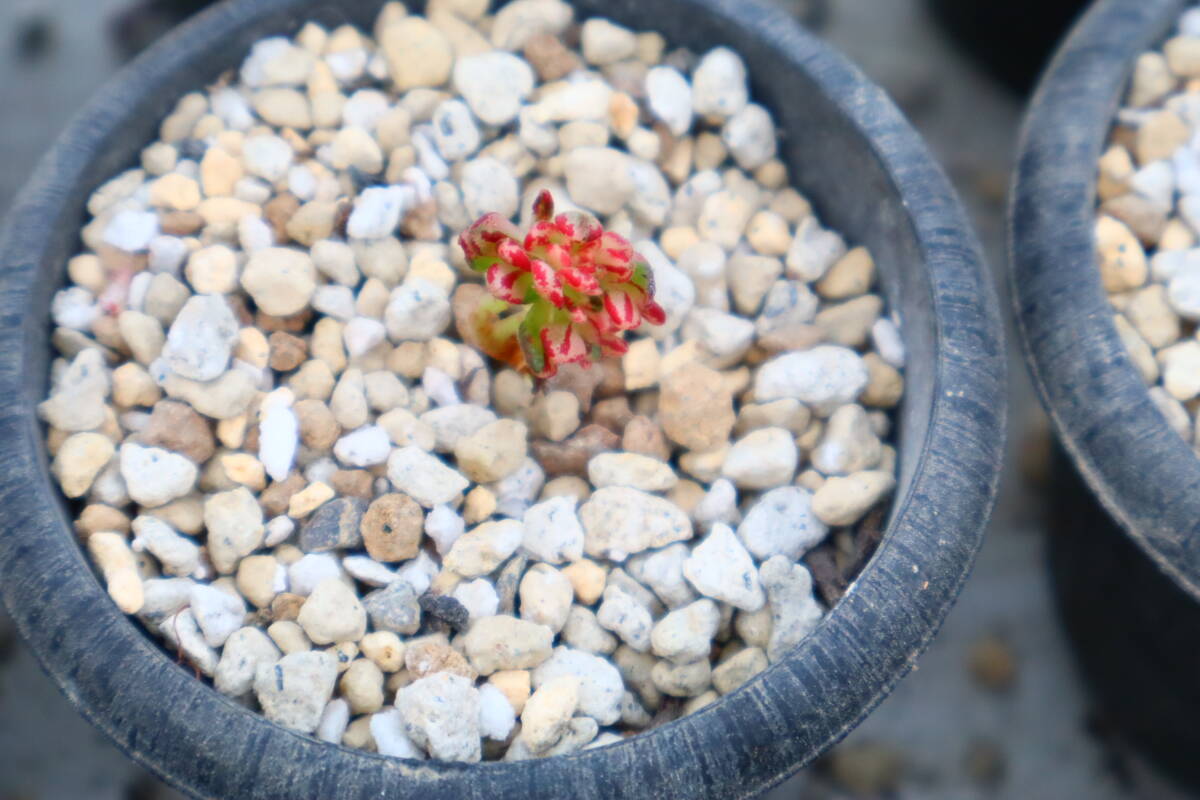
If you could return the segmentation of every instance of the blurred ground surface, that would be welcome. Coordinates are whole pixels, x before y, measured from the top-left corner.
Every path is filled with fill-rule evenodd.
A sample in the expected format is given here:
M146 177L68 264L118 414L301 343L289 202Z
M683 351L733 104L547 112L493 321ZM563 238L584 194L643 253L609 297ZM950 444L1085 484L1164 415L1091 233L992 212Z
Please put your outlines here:
M1158 781L1140 762L1096 734L1051 603L1044 564L1040 499L1017 468L1021 450L1044 424L1011 338L1011 455L999 505L973 577L937 640L914 672L830 757L771 792L771 800L822 800L826 798L893 797L908 800L1032 800L1070 798L1165 800L1178 795ZM993 268L1002 264L1004 195L1021 103L975 70L929 21L918 0L834 0L822 32L892 94L924 136L965 199ZM0 5L0 109L0 149L6 167L0 171L0 208L5 210L37 158L83 100L118 67L104 24L127 0L11 0ZM145 800L178 797L131 764L76 715L17 640L0 609L0 800Z

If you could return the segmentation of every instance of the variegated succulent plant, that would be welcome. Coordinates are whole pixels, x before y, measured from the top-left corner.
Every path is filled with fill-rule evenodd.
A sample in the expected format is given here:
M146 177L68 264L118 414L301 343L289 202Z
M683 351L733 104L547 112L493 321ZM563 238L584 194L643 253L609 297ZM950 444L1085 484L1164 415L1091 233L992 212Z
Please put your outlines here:
M619 356L629 349L622 332L637 328L643 321L660 326L665 320L665 311L655 302L653 275L645 259L621 235L603 229L597 219L583 212L554 213L551 192L542 190L534 202L534 222L525 236L507 219L496 213L485 214L460 235L459 241L472 268L484 274L491 297L484 295L470 316L463 335L488 354L538 378L552 377L562 364L577 363L585 366L606 356Z

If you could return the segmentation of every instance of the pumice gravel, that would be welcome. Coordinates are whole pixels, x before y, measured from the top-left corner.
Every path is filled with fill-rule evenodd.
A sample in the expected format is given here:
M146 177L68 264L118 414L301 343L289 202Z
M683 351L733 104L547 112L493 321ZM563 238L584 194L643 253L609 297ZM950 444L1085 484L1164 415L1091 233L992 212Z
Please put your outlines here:
M115 602L218 690L291 730L396 757L461 761L534 759L604 745L695 711L753 678L807 635L846 588L878 539L896 471L891 416L903 393L901 333L875 288L873 256L820 224L806 198L789 186L771 113L751 99L744 62L726 47L695 54L601 18L579 21L559 0L515 0L492 12L487 0L441 0L422 17L386 3L371 32L306 24L293 38L267 37L215 84L181 97L136 166L111 178L88 198L83 250L66 264L69 284L54 296L51 395L40 405L54 474L76 511L75 527ZM559 209L593 212L649 261L666 324L633 332L627 355L585 369L571 364L540 385L467 347L454 328L462 288L476 282L455 237L479 215L495 211L527 226L535 195L546 188Z

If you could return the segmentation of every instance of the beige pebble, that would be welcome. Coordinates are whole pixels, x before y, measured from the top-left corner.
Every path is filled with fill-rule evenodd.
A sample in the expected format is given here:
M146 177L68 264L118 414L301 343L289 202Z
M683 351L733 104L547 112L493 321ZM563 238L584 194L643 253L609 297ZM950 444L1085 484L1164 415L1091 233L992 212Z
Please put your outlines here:
M141 610L144 600L143 585L137 570L133 553L122 535L114 532L96 532L89 537L87 543L89 552L104 576L109 595L124 614L134 614Z
M111 461L116 449L110 438L100 433L84 432L74 434L65 439L58 448L52 468L61 485L64 494L69 498L79 498L86 493L101 470Z
M1138 239L1126 225L1110 216L1102 216L1096 221L1095 230L1097 253L1104 288L1110 292L1119 292L1137 288L1145 284L1148 274L1148 269L1144 251Z
M396 633L389 631L376 631L363 637L360 644L362 654L376 664L378 668L387 673L395 673L404 666L405 645Z
M531 673L527 670L501 670L494 673L488 678L488 682L495 686L508 699L514 710L518 715L522 713L531 693Z
M837 476L829 477L813 495L812 504L813 513L823 522L832 526L843 526L853 524L895 487L895 477L892 473L874 470L853 473L845 477Z
M576 598L581 605L589 606L595 603L602 596L607 580L607 574L603 568L595 562L588 559L581 559L563 568L561 572L571 582Z
M196 208L201 200L200 185L192 178L176 173L172 173L163 176L154 181L150 187L150 203L157 207L180 211L187 211Z
M327 484L323 482L314 482L292 496L288 504L288 516L297 519L305 517L317 508L335 496L334 490Z
M1144 120L1138 129L1135 144L1135 154L1139 164L1144 165L1163 159L1170 158L1178 148L1184 144L1191 136L1191 127L1173 111L1163 110L1151 114Z

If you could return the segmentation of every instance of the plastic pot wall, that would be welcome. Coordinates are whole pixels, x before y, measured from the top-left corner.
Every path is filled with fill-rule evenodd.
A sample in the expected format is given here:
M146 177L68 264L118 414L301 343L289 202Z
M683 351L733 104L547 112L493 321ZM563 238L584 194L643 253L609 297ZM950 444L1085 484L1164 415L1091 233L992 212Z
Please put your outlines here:
M133 163L177 97L238 64L252 42L266 35L295 32L310 17L332 27L350 20L369 29L379 0L250 0L219 4L187 23L139 57L87 106L54 146L17 202L0 243L0 440L5 442L7 468L0 475L0 593L34 652L77 709L132 757L177 786L199 797L275 800L298 797L467 799L747 797L777 783L843 737L905 675L932 637L969 572L993 500L1004 437L1003 342L994 298L973 236L948 182L894 106L852 66L781 13L743 0L587 0L574 3L580 16L602 14L633 28L661 30L671 43L701 51L722 43L739 51L748 63L755 97L774 111L792 175L829 225L876 253L884 292L904 319L908 391L899 426L901 476L884 540L855 583L809 638L755 680L697 713L621 743L555 759L476 765L404 761L334 746L285 730L217 694L178 665L110 602L74 540L68 509L52 484L34 406L46 390L49 349L48 303L63 280L65 259L76 250L87 195L108 176Z
M1200 463L1191 446L1175 433L1155 406L1118 337L1095 257L1096 167L1138 55L1166 39L1185 5L1184 0L1098 0L1071 32L1045 74L1025 120L1010 208L1010 276L1017 320L1030 371L1073 470L1061 458L1050 544L1050 562L1061 613L1100 711L1131 741L1176 777L1200 787L1195 720L1200 711L1196 677L1200 669L1200 515Z

